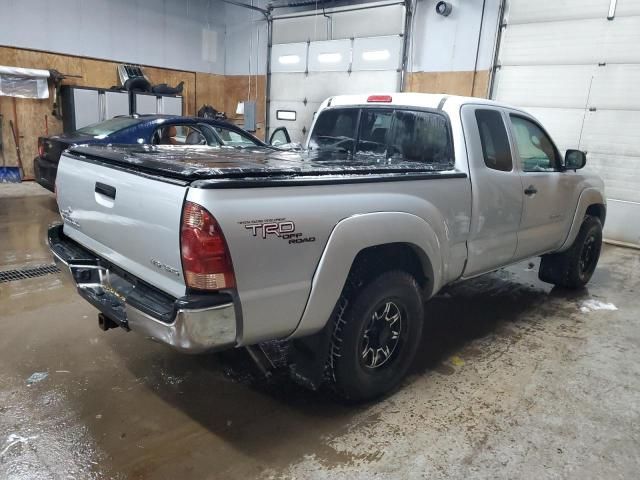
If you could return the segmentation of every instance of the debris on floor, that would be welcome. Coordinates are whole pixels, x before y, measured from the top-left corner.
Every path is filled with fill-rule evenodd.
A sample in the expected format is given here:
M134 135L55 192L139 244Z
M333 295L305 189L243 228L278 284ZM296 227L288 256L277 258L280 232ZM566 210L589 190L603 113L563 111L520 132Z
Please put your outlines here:
M614 305L615 304L603 302L596 299L591 298L581 302L580 307L580 311L583 313L587 313L592 311L603 310L614 311L619 309Z
M32 385L33 384L38 383L44 380L48 377L48 372L34 372L26 381L28 385Z

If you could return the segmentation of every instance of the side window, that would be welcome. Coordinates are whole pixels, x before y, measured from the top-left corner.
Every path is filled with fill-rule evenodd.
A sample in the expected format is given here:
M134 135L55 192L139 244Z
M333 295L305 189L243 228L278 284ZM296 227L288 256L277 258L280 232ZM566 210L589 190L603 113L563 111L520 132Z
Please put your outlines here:
M525 118L512 114L510 117L513 128L515 143L522 162L522 169L526 172L536 172L555 171L559 164L559 155L551 140L541 128L535 123Z
M434 163L442 165L453 164L451 141L446 118L442 115L434 113L398 110L394 114L394 118L390 140L390 153L392 159L425 163Z
M509 142L505 126L500 112L495 110L479 109L475 111L475 115L479 131L485 165L489 168L502 171L511 171L513 166Z
M241 147L251 147L256 146L256 143L249 137L232 130L222 127L217 127L213 127L213 128L222 145L226 146Z
M182 125L166 125L156 130L152 138L152 143L162 145L207 145L208 142L202 132L192 126Z
M356 152L376 154L385 154L387 147L387 134L390 128L393 114L393 110L381 110L363 109L361 116L359 136Z

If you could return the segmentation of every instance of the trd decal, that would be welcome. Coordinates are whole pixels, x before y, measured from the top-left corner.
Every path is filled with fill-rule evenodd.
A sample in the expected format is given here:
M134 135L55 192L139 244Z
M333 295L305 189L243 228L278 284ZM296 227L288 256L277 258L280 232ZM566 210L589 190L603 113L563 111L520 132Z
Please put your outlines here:
M276 237L285 240L290 244L296 244L310 242L315 242L316 238L312 236L305 237L302 232L296 232L296 226L294 222L283 218L276 219L244 221L238 222L251 232L252 236L263 239L270 237Z

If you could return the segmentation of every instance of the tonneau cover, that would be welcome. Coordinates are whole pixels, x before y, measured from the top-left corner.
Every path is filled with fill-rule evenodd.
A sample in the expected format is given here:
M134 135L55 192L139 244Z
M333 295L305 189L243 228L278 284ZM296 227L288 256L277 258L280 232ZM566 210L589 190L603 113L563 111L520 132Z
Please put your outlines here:
M138 145L131 146L98 145L73 147L70 151L72 156L88 158L151 174L189 181L219 178L235 178L268 177L276 175L330 175L386 173L431 172L449 171L453 169L453 158L450 163L439 164L400 160L387 158L383 155L359 154L354 156L346 153L326 150L314 150L301 152L281 151L266 147L245 148L196 146L160 146Z

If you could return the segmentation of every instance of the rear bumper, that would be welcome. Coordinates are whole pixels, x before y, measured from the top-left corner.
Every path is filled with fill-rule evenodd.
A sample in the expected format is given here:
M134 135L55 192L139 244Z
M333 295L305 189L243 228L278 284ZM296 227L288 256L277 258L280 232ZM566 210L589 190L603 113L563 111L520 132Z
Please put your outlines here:
M189 295L176 299L148 285L82 247L63 233L63 226L59 224L50 227L48 231L48 244L56 263L64 273L67 281L75 285L79 294L108 318L125 329L140 333L183 352L198 353L221 350L235 346L237 329L235 306L230 294Z

